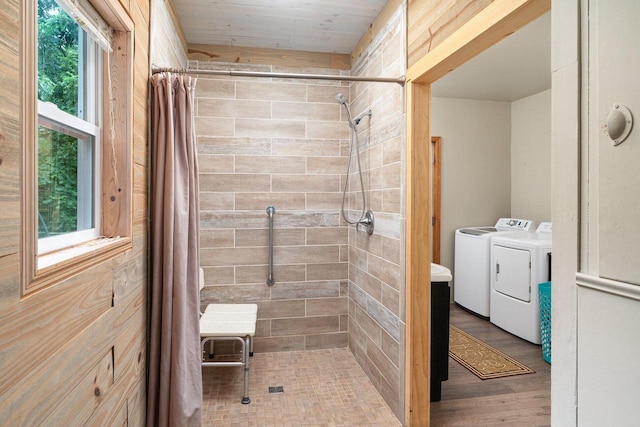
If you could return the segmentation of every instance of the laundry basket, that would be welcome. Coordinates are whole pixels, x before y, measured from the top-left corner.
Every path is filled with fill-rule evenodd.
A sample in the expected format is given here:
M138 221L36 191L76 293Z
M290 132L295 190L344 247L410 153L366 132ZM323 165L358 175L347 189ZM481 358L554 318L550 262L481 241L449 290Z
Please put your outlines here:
M540 314L541 336L542 352L543 358L547 363L551 363L551 282L546 282L538 284L539 292L539 304Z

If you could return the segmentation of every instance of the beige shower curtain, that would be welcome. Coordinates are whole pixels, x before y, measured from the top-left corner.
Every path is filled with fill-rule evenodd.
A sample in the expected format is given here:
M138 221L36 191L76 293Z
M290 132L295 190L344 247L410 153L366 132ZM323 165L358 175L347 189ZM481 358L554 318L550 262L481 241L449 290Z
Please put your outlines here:
M159 73L152 76L153 96L152 139L152 257L151 264L152 278L150 294L150 318L147 415L147 425L151 427L176 426L201 426L202 400L201 359L199 333L199 300L198 273L199 265L198 170L194 126L193 128L195 78L175 73Z

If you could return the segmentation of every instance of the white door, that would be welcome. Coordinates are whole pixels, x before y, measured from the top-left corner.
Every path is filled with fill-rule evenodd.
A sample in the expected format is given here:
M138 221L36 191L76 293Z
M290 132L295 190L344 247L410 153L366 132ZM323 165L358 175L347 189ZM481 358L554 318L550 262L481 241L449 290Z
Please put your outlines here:
M498 245L494 245L493 249L494 263L495 263L494 270L493 287L498 292L525 302L530 302L531 298L531 291L530 287L531 279L531 260L530 251Z
M582 426L637 426L640 419L640 405L637 398L640 394L640 343L638 329L640 322L640 219L640 114L640 3L636 0L587 0L582 22L589 35L582 44L588 47L588 55L583 65L587 78L587 85L581 92L588 120L588 129L583 129L583 160L587 173L582 175L583 204L581 218L584 224L581 244L583 257L577 280L577 425ZM627 140L615 146L605 131L609 118L627 107L636 121Z

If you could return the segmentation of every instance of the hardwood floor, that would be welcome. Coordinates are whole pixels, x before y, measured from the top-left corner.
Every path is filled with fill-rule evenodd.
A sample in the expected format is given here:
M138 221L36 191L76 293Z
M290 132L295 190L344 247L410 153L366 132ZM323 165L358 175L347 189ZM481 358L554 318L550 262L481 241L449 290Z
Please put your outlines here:
M519 375L510 377L482 380L449 357L449 379L442 383L442 401L431 403L431 425L435 427L446 426L492 426L496 425L515 426L550 426L550 366L542 358L541 347L514 336L490 323L471 314L452 303L450 323L535 370L535 374Z

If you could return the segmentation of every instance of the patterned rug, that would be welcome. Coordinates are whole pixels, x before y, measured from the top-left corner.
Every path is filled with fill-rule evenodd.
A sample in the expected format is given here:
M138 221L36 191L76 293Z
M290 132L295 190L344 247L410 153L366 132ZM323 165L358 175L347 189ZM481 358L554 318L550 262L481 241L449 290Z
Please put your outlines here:
M452 325L450 325L450 337L449 356L458 362L481 379L486 379L497 378L516 375L534 373L535 371L503 353Z

